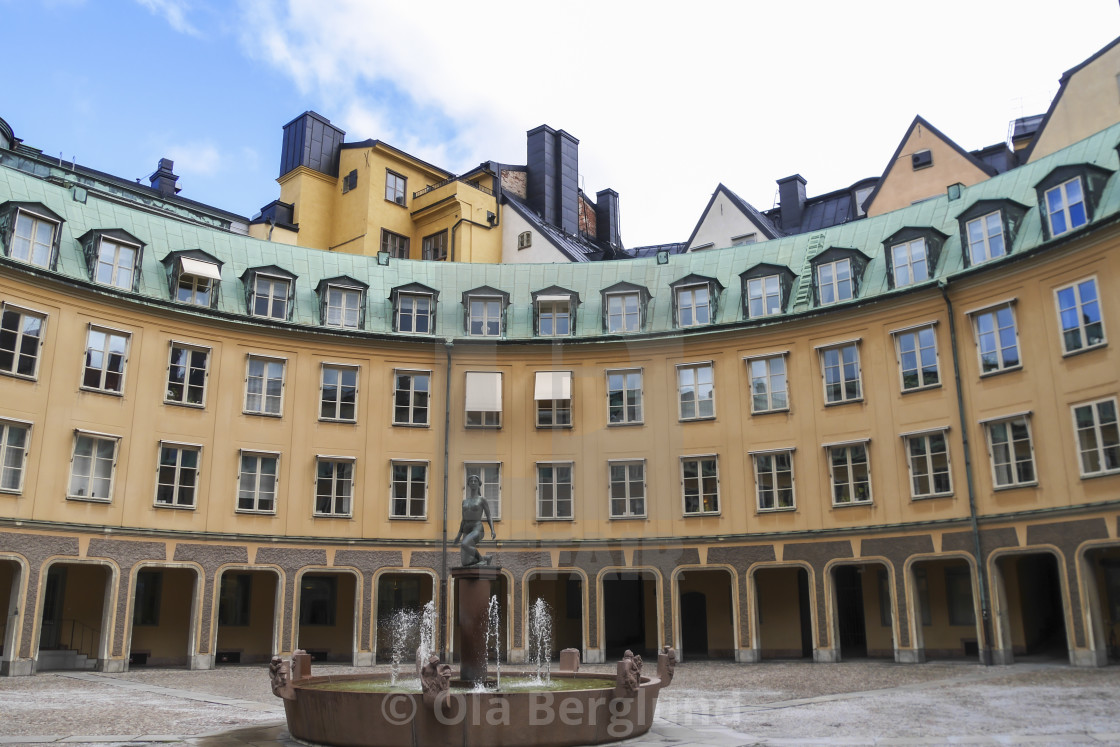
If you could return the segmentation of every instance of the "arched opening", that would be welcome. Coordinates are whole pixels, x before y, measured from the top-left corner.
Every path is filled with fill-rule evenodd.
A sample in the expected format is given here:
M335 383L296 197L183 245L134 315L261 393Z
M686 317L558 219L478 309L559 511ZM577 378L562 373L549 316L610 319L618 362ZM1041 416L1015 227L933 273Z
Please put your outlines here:
M761 568L754 573L754 586L756 590L758 643L761 659L812 658L813 649L808 572L802 567L780 567L776 568Z
M409 650L401 660L411 662L419 645L419 616L422 609L433 597L433 577L426 573L383 573L377 580L376 605L376 662L386 663L392 661L394 637L399 640L399 636L395 636L394 617L399 612L406 612L408 618L417 620L416 634L407 636L404 644Z
M57 563L50 566L45 580L42 600L36 670L94 670L108 658L102 646L107 623L106 614L106 600L112 575L108 567L97 564L71 563Z
M560 651L566 648L575 648L581 652L581 662L585 656L583 637L583 580L579 574L572 572L550 572L532 573L527 582L527 609L530 611L537 599L543 599L552 610L552 657L557 659Z
M300 578L298 586L298 611L297 648L304 650L316 661L352 662L354 655L354 626L356 591L356 578L350 573L316 571L304 573Z
M920 624L922 646L926 659L979 659L979 638L971 567L964 559L950 559L917 560L912 566L915 604L915 623Z
M1099 604L1093 606L1093 613L1098 619L1094 621L1096 630L1100 631L1101 643L1106 649L1104 660L1113 663L1120 662L1120 547L1109 547L1089 550L1086 555L1091 575L1091 583Z
M689 570L679 574L678 581L682 658L733 659L735 651L733 590L731 574L724 570Z
M1012 654L1017 657L1027 656L1040 658L1068 660L1069 655L1061 579L1057 558L1050 552L1008 555L1000 558L996 565L1002 578L1008 615L1008 621Z
M886 567L878 563L855 565L837 565L833 569L834 594L840 654L843 660L858 658L894 658L893 620L890 578Z
M608 659L621 657L627 649L648 659L658 652L657 604L656 578L652 573L640 571L617 571L604 574L602 578L602 599L605 653Z
M277 650L275 641L277 616L276 601L279 574L270 570L231 570L223 571L220 580L216 645L216 664L229 664L267 662Z
M198 574L193 569L177 567L166 568L146 567L137 572L134 587L132 625L129 653L129 667L188 667L190 660L190 640L193 603L195 599Z
M509 661L509 643L510 639L509 624L509 580L504 574L500 574L490 583L490 595L497 598L502 661ZM459 626L458 602L461 582L454 578L454 604L452 644L453 658L457 662L461 647ZM492 661L495 654L493 650L493 643L489 643L488 660Z

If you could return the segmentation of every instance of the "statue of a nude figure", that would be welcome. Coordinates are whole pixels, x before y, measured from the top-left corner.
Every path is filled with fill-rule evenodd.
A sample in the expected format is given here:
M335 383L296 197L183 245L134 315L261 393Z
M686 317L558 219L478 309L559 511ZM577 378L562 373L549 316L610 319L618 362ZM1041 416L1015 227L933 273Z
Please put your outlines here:
M492 556L480 554L476 545L484 539L484 532L483 518L490 529L492 540L497 539L487 500L481 495L481 479L476 475L471 475L467 481L468 493L462 504L462 517L459 530L453 542L461 542L460 547L462 568L478 565L491 565Z

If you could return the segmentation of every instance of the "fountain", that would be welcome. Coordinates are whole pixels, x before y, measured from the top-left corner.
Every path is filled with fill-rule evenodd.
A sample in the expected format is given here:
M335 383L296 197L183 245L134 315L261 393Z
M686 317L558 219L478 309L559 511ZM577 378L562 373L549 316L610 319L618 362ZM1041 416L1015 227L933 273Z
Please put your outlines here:
M529 645L536 672L501 672L502 641L497 598L488 592L501 570L477 550L485 519L494 537L492 521L476 477L471 476L460 529L462 566L450 570L456 582L461 665L457 675L434 654L435 605L430 602L421 613L393 619L401 624L393 633L391 673L375 675L312 676L310 655L297 650L288 663L274 656L269 668L273 693L283 699L289 733L302 743L343 747L418 747L423 744L562 747L613 742L643 734L651 727L658 694L672 679L676 657L667 646L659 655L656 675L642 675L642 659L628 651L612 677L578 672L578 650L562 651L559 672L551 672L551 610L538 598L529 612ZM405 646L418 626L420 631L416 652L420 689L400 681L399 672ZM488 649L495 650L494 677L488 674Z

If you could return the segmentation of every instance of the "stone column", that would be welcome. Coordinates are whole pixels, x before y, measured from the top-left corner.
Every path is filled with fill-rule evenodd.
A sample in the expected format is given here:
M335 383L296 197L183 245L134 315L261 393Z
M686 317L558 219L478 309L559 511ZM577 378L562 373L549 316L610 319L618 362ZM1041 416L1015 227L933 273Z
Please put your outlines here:
M465 568L452 568L451 577L458 581L457 594L458 623L460 636L460 680L469 683L480 683L487 679L487 644L488 608L491 595L491 582L499 577L499 568L487 566L474 566Z

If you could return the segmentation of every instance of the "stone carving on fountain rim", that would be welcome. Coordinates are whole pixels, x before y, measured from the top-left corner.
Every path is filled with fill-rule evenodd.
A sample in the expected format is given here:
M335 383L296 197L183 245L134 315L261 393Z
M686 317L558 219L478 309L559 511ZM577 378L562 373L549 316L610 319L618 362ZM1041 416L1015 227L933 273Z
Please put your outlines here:
M422 668L420 674L420 681L425 705L435 710L445 703L445 696L449 691L452 672L450 665L440 663L438 656L431 655L428 662Z
M635 698L640 690L642 662L640 655L636 655L630 650L626 650L622 660L617 663L616 674L615 698Z

